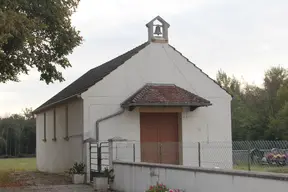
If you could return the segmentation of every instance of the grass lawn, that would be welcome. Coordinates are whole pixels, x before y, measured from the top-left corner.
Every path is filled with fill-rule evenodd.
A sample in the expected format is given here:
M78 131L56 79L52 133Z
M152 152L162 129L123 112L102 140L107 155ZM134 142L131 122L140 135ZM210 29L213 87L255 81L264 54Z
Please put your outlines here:
M12 171L10 170L17 171L31 171L36 170L36 158L9 158L7 159L0 159L0 171Z
M15 177L13 177L13 173L16 171L35 171L36 169L36 158L10 158L6 159L0 159L0 188L3 187L13 187L20 186L22 185L20 181L15 180Z

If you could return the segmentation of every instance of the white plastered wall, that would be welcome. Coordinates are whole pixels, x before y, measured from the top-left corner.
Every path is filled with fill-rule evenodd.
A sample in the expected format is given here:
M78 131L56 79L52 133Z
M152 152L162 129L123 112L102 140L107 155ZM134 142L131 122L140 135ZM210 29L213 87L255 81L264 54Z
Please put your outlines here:
M54 136L53 119L53 109L46 111L46 142L43 141L44 137L44 112L37 114L36 120L37 148L36 152L37 160L37 168L39 171L52 172L63 172L68 170L73 164L75 162L85 161L83 152L84 152L82 143L83 137L83 103L81 99L70 102L68 105L68 127L69 139L67 142L64 138L66 137L66 113L65 105L63 105L56 107L56 141L52 140Z
M198 165L197 150L197 142L216 143L227 143L231 146L231 119L230 106L231 96L229 95L179 53L167 44L151 43L146 47L104 78L81 95L83 99L84 121L84 126L85 138L91 137L95 139L95 122L99 119L116 112L120 109L120 103L122 102L147 83L163 83L174 84L202 97L211 101L212 106L199 108L192 112L187 111L182 113L182 138L184 146L183 153L183 163L186 165ZM99 138L104 141L115 136L130 140L140 141L140 129L139 112L135 110L131 112L127 111L123 114L100 123ZM202 166L221 166L218 164L211 164L212 161L225 161L225 167L232 167L232 148L224 151L225 157L218 152L223 149L218 147L214 149L212 154L209 146L209 150L202 150ZM131 157L131 149L125 149L123 153L119 155L126 159ZM137 151L140 145L138 145ZM196 145L196 148L192 147Z

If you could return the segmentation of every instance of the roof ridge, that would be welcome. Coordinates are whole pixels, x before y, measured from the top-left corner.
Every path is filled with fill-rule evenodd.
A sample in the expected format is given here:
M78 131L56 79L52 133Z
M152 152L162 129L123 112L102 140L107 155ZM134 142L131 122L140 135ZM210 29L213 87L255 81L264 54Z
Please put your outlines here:
M108 63L116 60L120 57L122 57L128 55L130 56L129 54L142 46L146 45L145 46L145 47L151 42L146 42L144 43L143 43L124 53L119 55L114 58L109 60L104 63L102 63L102 64L91 69L88 71L95 69L104 65ZM141 49L139 50L132 55L127 60L123 61L125 62L141 50Z
M201 68L200 68L186 57L179 51L173 46L169 44L168 45L177 52L183 57L190 63L196 67L199 71L205 75L216 84L228 94L232 97L234 96L231 94L216 81L203 71L202 70Z
M138 90L136 95L135 98L132 99L132 102L136 102L139 98L145 95L149 89L150 85L147 84L145 85L144 86L142 89Z

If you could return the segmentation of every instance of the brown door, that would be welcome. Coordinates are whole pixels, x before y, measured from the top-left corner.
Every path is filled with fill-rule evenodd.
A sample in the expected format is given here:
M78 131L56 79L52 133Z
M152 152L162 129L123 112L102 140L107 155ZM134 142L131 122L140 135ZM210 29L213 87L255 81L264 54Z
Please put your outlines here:
M144 162L158 163L173 164L179 164L179 146L178 123L178 113L140 113L141 143L141 160Z

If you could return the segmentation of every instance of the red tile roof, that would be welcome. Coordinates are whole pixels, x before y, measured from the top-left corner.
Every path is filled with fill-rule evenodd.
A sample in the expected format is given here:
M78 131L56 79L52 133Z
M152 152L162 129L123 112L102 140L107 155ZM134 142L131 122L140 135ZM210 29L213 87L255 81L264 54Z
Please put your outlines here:
M139 90L121 104L122 107L141 106L192 106L194 107L207 106L211 105L210 101L207 100L188 91L177 86L173 84L147 84Z

